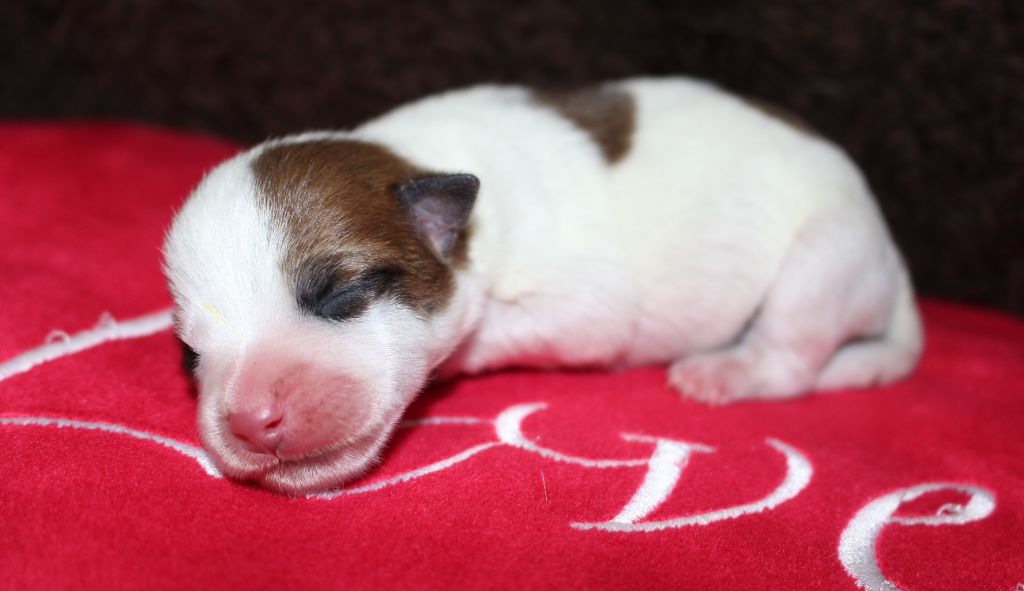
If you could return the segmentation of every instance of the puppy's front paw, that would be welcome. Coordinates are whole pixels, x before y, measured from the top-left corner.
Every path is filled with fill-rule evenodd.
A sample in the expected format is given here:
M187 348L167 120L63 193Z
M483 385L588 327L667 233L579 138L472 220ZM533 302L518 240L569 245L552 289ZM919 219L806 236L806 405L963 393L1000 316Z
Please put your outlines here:
M673 363L668 370L668 384L686 397L709 404L724 404L749 397L749 369L746 363L737 356L723 353L693 356Z

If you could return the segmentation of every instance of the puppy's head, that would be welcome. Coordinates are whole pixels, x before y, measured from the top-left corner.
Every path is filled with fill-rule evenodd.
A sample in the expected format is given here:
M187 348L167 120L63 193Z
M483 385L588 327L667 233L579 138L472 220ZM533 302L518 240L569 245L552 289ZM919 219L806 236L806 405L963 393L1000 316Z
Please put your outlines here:
M425 382L430 371L454 349L466 321L465 295L457 277L466 257L466 228L478 187L477 178L467 174L437 174L418 169L381 146L347 139L305 139L300 137L263 144L220 165L201 182L176 217L165 242L165 269L176 304L176 328L181 339L197 354L195 373L199 388L199 430L202 441L227 475L293 494L329 488L357 475L372 462L405 408Z

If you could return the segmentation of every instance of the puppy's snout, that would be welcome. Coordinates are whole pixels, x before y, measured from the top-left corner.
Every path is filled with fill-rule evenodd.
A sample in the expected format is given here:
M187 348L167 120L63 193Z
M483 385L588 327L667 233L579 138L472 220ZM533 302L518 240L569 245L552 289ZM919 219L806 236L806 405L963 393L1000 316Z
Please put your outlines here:
M227 418L231 432L237 440L241 447L252 452L270 454L274 453L283 441L284 431L284 415L280 405L274 401L265 404L229 413Z
M222 411L216 418L217 428L210 438L237 452L262 455L262 459L252 457L240 459L262 466L273 463L272 458L285 463L313 457L350 443L362 435L372 417L374 398L365 384L348 373L326 368L305 360L282 359L275 349L253 350L226 383L216 384L207 391L211 396L224 395Z

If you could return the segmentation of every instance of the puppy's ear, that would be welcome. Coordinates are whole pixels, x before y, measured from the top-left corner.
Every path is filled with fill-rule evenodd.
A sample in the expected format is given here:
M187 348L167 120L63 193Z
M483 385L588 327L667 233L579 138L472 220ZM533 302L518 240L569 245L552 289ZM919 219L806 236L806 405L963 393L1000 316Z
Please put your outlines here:
M437 255L446 261L452 257L460 238L468 223L480 184L478 178L471 174L442 174L416 178L395 187L393 191L409 212L413 223L417 231L428 243Z

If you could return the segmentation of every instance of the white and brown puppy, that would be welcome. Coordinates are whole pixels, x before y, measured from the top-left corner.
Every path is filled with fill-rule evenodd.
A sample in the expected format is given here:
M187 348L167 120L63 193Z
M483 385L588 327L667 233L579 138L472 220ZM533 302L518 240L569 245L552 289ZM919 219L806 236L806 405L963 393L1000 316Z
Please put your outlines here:
M787 397L814 390L864 386L891 381L910 372L920 352L922 336L907 274L862 176L841 151L820 137L705 83L678 78L630 80L565 94L539 93L518 87L482 86L423 99L348 132L308 133L262 143L213 169L178 213L165 243L166 269L177 306L177 333L198 355L201 439L227 474L291 494L332 487L362 472L374 459L407 406L433 374L447 376L509 366L622 366L670 362L669 382L686 395L710 401Z

